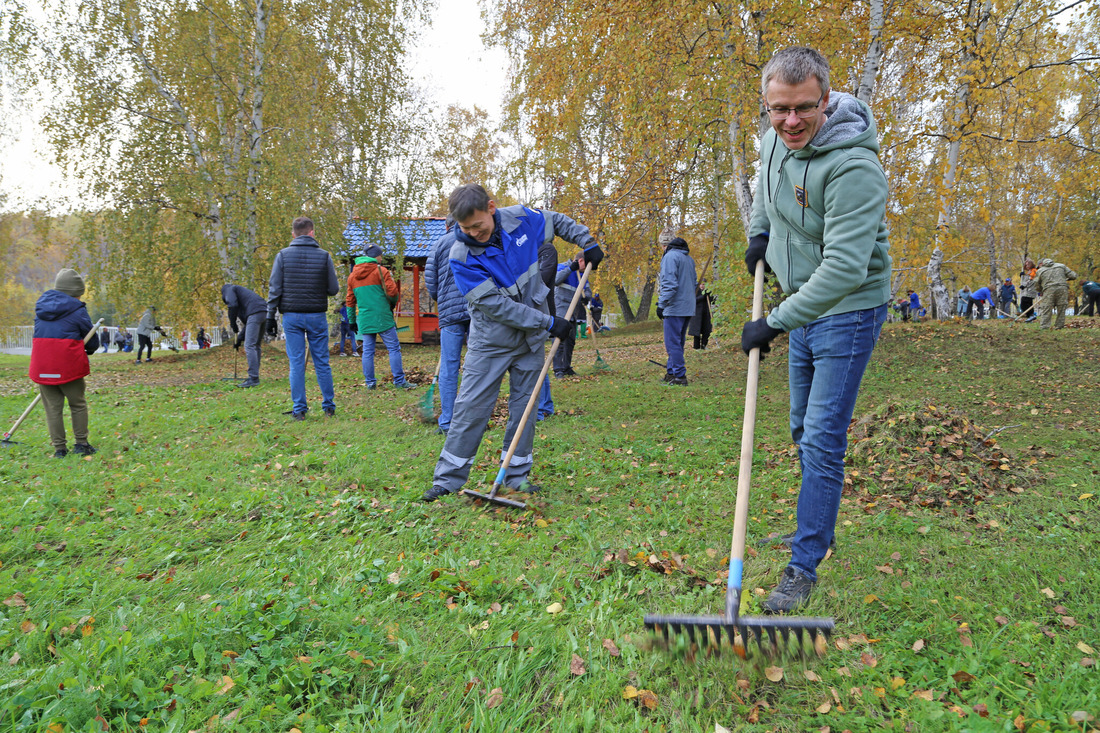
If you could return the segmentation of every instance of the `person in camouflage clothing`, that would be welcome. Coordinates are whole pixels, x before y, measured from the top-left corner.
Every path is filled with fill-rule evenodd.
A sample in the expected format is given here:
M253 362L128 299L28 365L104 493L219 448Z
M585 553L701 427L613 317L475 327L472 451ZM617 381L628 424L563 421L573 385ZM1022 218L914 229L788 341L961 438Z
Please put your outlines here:
M1057 309L1054 327L1058 329L1064 328L1065 322L1065 313L1068 306L1068 280L1073 280L1077 278L1077 274L1062 263L1055 263L1050 257L1040 260L1036 281L1043 298L1038 303L1040 314L1040 329L1050 328L1052 312Z

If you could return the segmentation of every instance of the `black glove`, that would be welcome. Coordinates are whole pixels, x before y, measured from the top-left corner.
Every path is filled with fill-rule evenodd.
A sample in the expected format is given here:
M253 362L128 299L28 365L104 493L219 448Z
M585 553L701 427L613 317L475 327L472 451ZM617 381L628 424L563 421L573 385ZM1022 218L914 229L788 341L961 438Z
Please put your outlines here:
M659 319L663 320L664 316L664 311L663 307L658 306L656 309L656 314L658 318Z
M234 343L234 349L239 350L245 339L245 332L241 331L237 336Z
M156 331L163 335L164 335L164 333L163 329L159 326L155 326L154 329Z
M579 270L579 262L575 259L570 261L569 267L571 271L575 272Z
M274 318L270 317L266 319L266 332L270 337L275 338L278 334L278 327L277 320Z
M594 271L597 270L600 263L604 257L604 252L598 244L583 251L585 262L591 264Z
M765 317L746 323L743 328L741 340L741 346L746 355L754 348L760 347L761 357L770 351L770 342L784 331L769 326Z
M745 262L750 276L755 278L756 265L759 260L764 260L765 268L765 272L773 272L766 262L766 253L769 241L768 235L764 234L759 234L750 238L748 247L746 251Z
M563 318L554 317L551 325L548 330L551 336L564 341L570 333L573 327L573 323Z
M353 335L353 341L354 339L354 334L358 334L357 325L357 321L353 318L349 318L349 327Z

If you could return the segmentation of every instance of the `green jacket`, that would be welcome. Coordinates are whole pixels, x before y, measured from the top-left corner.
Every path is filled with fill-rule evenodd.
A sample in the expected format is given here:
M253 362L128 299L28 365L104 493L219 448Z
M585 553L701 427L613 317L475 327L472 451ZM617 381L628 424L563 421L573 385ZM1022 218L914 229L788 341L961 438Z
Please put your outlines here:
M355 264L349 277L346 301L350 321L354 330L360 334L375 334L384 332L396 326L392 310L400 298L400 290L387 269L379 265L375 259L367 256L361 256L355 259Z
M770 326L788 332L821 317L876 307L890 300L891 260L889 256L885 215L888 186L877 155L879 150L874 122L868 106L849 94L833 92L827 111L828 118L808 146L800 150L789 150L770 127L761 143L761 168L758 178L749 235L769 234L766 259L789 297L766 317Z

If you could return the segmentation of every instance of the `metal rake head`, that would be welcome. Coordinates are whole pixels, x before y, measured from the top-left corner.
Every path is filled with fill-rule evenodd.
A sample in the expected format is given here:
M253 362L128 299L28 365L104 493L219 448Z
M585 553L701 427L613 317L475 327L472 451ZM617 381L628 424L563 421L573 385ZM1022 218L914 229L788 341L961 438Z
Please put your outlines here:
M819 655L825 654L828 639L834 630L834 619L821 617L742 617L732 621L724 616L670 616L646 615L644 619L645 628L662 638L667 643L678 637L686 637L690 644L719 653L728 645L738 656L745 657L754 642L757 649L772 655L784 652L806 653L808 646Z
M492 492L489 494L485 494L469 489L462 489L459 493L478 499L480 499L488 502L519 509L527 509L526 503L513 500Z

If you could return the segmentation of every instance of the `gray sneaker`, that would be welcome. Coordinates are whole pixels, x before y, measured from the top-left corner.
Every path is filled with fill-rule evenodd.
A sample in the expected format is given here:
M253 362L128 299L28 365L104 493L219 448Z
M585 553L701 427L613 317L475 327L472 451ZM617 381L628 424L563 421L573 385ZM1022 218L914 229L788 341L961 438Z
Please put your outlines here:
M778 586L772 591L762 604L763 610L768 613L782 613L794 610L802 606L808 601L815 583L801 571L791 566L787 566L784 570Z

